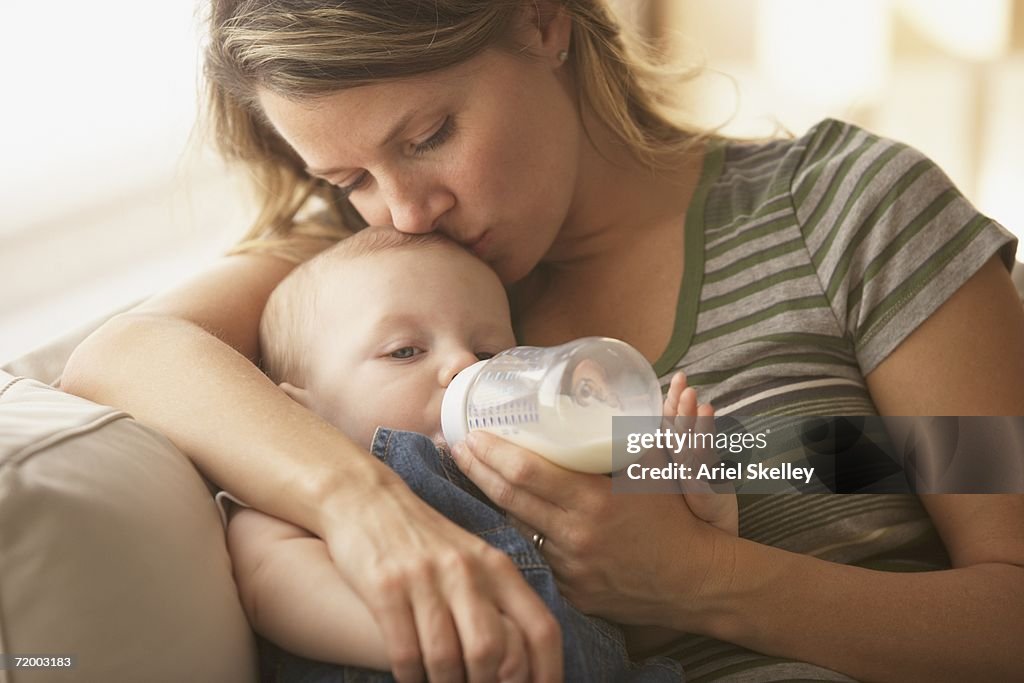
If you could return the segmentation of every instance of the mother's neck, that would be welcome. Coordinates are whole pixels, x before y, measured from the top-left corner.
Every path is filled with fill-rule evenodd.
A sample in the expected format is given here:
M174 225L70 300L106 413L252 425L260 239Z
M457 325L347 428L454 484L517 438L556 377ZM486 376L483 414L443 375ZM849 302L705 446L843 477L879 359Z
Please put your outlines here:
M593 142L581 144L578 179L566 219L549 251L542 260L542 266L558 269L586 266L587 262L613 257L616 253L664 226L666 222L679 220L685 215L693 189L699 180L703 161L703 146L698 144L675 160L669 160L667 169L654 169L639 160L607 131L592 122L589 128Z

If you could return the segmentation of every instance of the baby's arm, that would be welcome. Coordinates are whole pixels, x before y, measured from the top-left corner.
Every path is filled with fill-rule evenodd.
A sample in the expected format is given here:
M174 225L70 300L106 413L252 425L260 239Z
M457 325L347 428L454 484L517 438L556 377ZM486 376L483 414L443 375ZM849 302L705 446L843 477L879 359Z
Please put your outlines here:
M736 495L732 493L693 493L689 492L684 494L685 499L694 515L733 536L738 535L738 507ZM672 378L664 403L664 416L670 418L682 417L691 418L706 418L709 422L714 416L714 408L709 404L698 404L696 391L687 385L686 375L678 371Z
M252 509L243 508L233 514L228 526L228 546L243 607L254 630L291 653L314 660L387 671L389 664L386 647L375 620L366 606L344 580L331 560L326 543L301 528ZM498 673L501 682L521 683L529 677L524 641L508 619L503 617L509 647Z
M254 630L286 650L310 659L382 670L390 669L386 649L375 620L365 605L345 582L329 556L326 543L301 528L252 509L241 509L234 513L228 525L228 546L243 606Z

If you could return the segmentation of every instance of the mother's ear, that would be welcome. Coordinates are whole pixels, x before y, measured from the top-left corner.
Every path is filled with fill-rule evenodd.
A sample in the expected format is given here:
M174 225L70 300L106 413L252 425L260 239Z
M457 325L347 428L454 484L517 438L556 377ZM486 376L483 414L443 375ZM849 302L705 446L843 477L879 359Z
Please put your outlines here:
M524 0L521 6L525 33L523 37L523 46L537 56L552 60L556 65L565 62L564 56L570 49L572 18L562 3L555 0Z

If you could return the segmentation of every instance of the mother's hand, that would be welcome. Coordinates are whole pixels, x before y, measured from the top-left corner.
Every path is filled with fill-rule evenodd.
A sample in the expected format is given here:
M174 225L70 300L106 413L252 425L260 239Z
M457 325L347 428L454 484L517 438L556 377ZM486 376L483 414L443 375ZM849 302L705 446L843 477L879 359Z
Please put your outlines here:
M519 680L527 669L532 681L562 681L562 649L558 622L505 554L452 523L413 494L397 477L393 485L376 486L359 505L345 505L345 516L323 533L336 565L372 613L384 637L393 674L400 681L445 681Z
M545 537L543 551L564 594L579 610L624 623L658 625L696 631L693 609L697 604L716 552L728 549L727 536L694 516L681 495L612 493L611 479L606 476L571 472L492 434L476 431L453 451L459 467L484 493L516 519Z

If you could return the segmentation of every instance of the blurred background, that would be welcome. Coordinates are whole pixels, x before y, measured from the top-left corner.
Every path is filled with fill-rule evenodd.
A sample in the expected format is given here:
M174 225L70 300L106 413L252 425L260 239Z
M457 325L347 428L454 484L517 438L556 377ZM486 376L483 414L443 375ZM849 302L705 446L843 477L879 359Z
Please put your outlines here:
M243 233L254 214L242 177L223 166L194 127L198 106L202 8L192 0L78 2L59 0L47 3L16 3L5 10L5 40L0 43L5 92L0 139L0 364L71 329L160 290L212 261ZM1024 11L1023 0L613 0L629 24L677 62L702 69L679 89L693 122L737 136L800 134L823 117L842 118L914 145L935 159L981 210L1024 237Z

